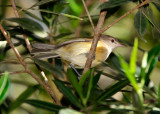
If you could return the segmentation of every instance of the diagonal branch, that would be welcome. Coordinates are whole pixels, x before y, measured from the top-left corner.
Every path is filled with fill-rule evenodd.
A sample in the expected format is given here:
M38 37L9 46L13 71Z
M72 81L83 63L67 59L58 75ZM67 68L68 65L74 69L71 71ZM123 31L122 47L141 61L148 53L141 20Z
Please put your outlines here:
M94 31L95 27L94 24L90 15L86 4L84 0L82 0L82 2L86 11L87 14L91 24Z
M105 28L103 29L101 33L105 32L107 30L112 26L121 20L125 17L127 16L137 9L145 5L149 2L149 0L145 0L145 1L138 5L134 8L127 12L119 18Z
M60 103L58 99L54 94L55 93L51 93L49 87L44 84L37 75L32 72L28 67L27 65L23 60L20 54L16 48L14 46L12 42L7 34L7 33L4 29L2 25L0 23L0 29L3 35L13 50L16 55L18 59L25 69L25 71L29 74L40 84L44 87L49 94L51 94L54 99L53 100L54 102L60 105Z
M40 67L36 64L35 64L40 73L43 78L45 82L49 93L53 100L54 102L54 98L56 100L57 104L60 104L60 101L58 100L51 87L45 74L44 71L42 71ZM23 34L24 39L26 43L27 47L30 53L32 50L32 49L29 39L28 39L26 34ZM19 18L20 17L16 7L15 1L13 0L11 0L11 3L15 13L16 17ZM29 74L34 75L33 72L29 72Z
M108 12L104 10L100 12L100 16L98 21L97 26L94 31L94 36L90 50L88 57L86 62L85 67L83 71L84 74L90 67L91 67L93 55L95 54L96 49L98 42L100 38L101 33L101 29L103 25L105 18L105 17L107 13ZM105 0L100 0L101 5Z

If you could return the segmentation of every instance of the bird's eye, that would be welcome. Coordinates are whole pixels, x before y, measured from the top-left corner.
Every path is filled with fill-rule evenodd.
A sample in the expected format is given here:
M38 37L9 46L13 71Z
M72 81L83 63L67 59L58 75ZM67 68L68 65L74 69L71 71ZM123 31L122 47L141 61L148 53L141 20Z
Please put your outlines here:
M114 39L112 39L111 42L114 43Z

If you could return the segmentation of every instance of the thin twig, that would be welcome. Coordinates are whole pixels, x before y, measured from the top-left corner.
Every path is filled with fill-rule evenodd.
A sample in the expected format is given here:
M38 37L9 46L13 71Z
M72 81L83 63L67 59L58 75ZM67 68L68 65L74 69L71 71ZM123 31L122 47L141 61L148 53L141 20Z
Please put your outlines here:
M12 5L12 7L14 11L16 17L19 18L20 18L19 14L17 10L16 5L14 0L10 0ZM26 34L23 34L24 39L26 43L27 47L29 51L30 53L32 49L32 48L28 38L27 38ZM23 32L24 32L24 31L23 30Z
M0 29L3 35L13 50L16 55L18 59L25 69L25 71L33 77L37 82L43 86L50 95L54 98L53 101L58 104L60 105L61 104L58 98L52 93L51 92L48 86L43 83L38 76L31 71L28 67L27 65L23 60L20 54L16 48L14 46L12 42L7 34L7 33L4 29L2 25L0 23Z
M94 36L91 47L88 57L86 62L85 67L83 71L84 74L90 67L91 67L93 55L95 54L96 49L98 41L100 38L101 33L101 29L105 19L105 17L107 13L108 12L104 10L100 12L100 16L98 21L97 26L94 31ZM105 0L100 0L101 5L104 1Z
M90 15L86 4L84 0L82 0L82 2L86 11L87 14L90 22L94 31L95 27L94 24Z
M107 30L112 26L121 20L125 17L127 16L137 9L145 5L150 1L148 0L145 1L138 5L134 8L123 15L112 23L105 28L103 29L101 33L105 32Z
M9 75L17 74L26 73L26 71L17 71L13 72L8 72ZM0 73L0 76L4 75L6 73Z
M40 67L36 64L35 64L40 73L44 80L47 86L47 89L53 100L54 101L55 100L57 104L61 105L59 104L61 104L57 97L56 96L51 88L51 87L45 74L44 71L42 71ZM27 47L30 53L32 50L32 49L29 39L28 39L26 34L23 34L24 39L26 43ZM15 2L14 0L11 0L11 3L15 13L16 17L19 18L20 17L16 7ZM28 73L33 74L32 72L28 72Z

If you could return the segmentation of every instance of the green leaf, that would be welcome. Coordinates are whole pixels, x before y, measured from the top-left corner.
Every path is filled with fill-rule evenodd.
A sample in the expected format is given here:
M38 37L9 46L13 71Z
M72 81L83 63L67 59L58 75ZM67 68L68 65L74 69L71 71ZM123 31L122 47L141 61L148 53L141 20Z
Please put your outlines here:
M94 69L92 69L91 72L89 79L88 88L87 87L87 92L85 100L85 104L87 104L87 102L90 96L91 91L93 87L93 81L94 73Z
M109 8L111 8L125 4L133 0L110 0L106 2L105 2L99 6L101 10Z
M145 84L145 80L146 72L145 72L147 65L148 61L147 63L148 54L149 53L145 52L142 60L141 70L140 77L140 82L142 86Z
M3 55L5 47L6 47L7 41L0 41L0 59L3 59Z
M31 19L27 18L8 18L10 19L6 19L9 21L18 23L20 25L25 29L29 31L42 38L49 36L48 35L44 30L42 26L37 22Z
M53 65L45 61L40 60L36 58L32 58L32 60L35 60L33 61L41 67L47 70L48 71L53 73L57 75L56 76L62 77L62 70L58 67L53 67Z
M159 12L160 12L160 2L159 4L153 3Z
M100 103L100 102L105 100L106 99L110 97L121 90L123 88L129 84L129 83L128 79L125 79L120 81L115 83L115 84L111 86L106 89L105 90L100 96L99 95L96 101L98 101L95 103Z
M6 71L5 73L0 79L0 106L2 104L8 93L9 89L10 83L9 79L8 74Z
M134 42L134 45L131 57L130 62L130 72L133 74L135 74L136 70L136 61L137 57L138 43L138 39L136 38Z
M154 14L153 14L152 10L149 6L147 7L143 7L141 8L143 13L147 19L158 32L160 33L160 29L158 25L158 23Z
M100 71L94 76L93 81L93 85L92 89L94 89L96 86L99 80L102 73L102 71Z
M119 55L120 62L125 74L126 74L126 75L128 79L131 83L135 90L139 90L139 85L138 87L137 82L135 76L131 73L128 63L126 63L126 61L120 56Z
M46 110L53 111L53 112L57 112L61 109L65 107L63 107L59 106L52 103L47 102L38 100L25 100L24 102L33 106L39 108Z
M35 92L39 87L39 85L34 85L36 86L31 86L27 88L24 92L19 95L16 99L9 107L9 112L13 111L15 109L21 105L24 101L25 100Z
M85 114L72 109L67 108L65 109L61 109L59 112L59 114Z
M72 104L80 108L83 106L79 103L79 101L76 97L72 92L71 89L66 86L65 85L64 83L58 80L54 80L54 82L60 91L69 99Z
M145 69L146 74L145 79L146 77L145 82L148 83L149 79L149 75L150 75L153 69L158 61L158 56L160 52L160 44L159 44L157 45L151 49L148 53L147 63L146 70Z
M88 76L90 75L91 69L90 69L82 75L80 79L79 84L81 87L83 86Z
M34 4L31 8L33 7L34 7L46 4L51 2L55 2L59 0L42 0L38 2L35 3L37 4ZM29 8L29 9L30 9L30 8Z
M80 15L82 11L82 7L81 9L80 4L76 4L78 3L74 0L67 0L69 3L69 5L73 12L78 16L80 16Z
M139 11L136 13L135 20L134 24L137 31L140 35L141 36L143 36L145 34L147 26L147 22L146 18L142 12L142 11L140 8Z
M83 95L82 90L83 92L82 87L81 85L80 87L80 84L78 82L77 76L76 76L71 68L69 68L67 72L67 75L70 81L70 82L75 89L79 96L80 96L81 100L83 100Z
M159 83L158 92L158 104L160 108L160 85Z

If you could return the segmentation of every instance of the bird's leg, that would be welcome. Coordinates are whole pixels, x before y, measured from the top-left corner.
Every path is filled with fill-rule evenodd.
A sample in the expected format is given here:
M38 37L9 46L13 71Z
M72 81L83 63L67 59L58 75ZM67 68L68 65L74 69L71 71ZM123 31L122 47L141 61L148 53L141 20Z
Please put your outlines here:
M78 72L72 63L70 63L71 68L73 69L78 76L78 79L82 78L81 77L80 73Z

